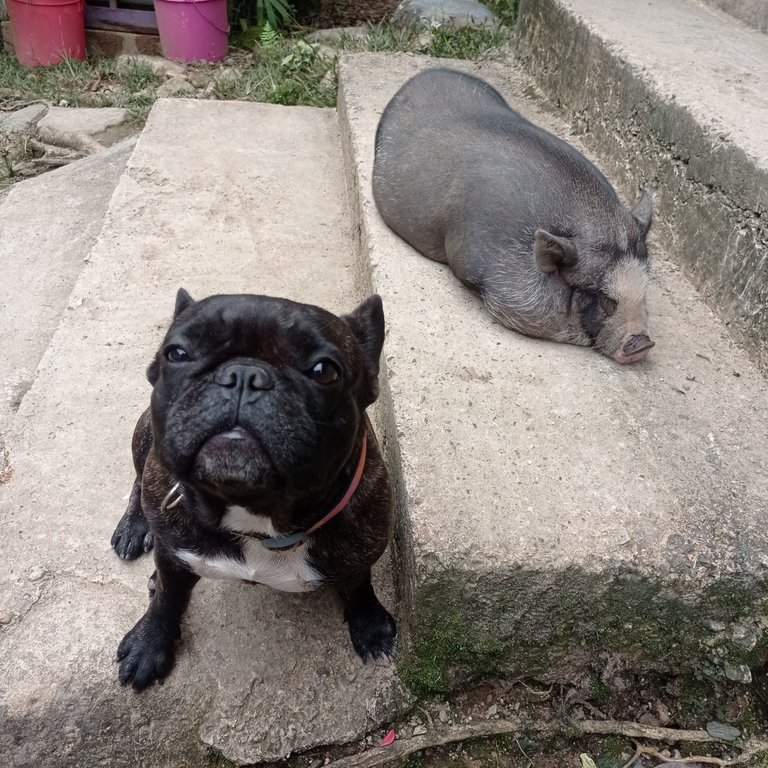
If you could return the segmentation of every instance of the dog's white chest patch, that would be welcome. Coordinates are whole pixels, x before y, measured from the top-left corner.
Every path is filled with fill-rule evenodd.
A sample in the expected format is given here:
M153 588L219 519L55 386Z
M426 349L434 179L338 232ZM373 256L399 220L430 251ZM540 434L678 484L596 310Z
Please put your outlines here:
M260 583L282 591L297 592L309 591L320 585L321 577L307 562L307 546L302 546L290 552L280 552L269 550L257 539L244 536L242 540L242 558L223 556L205 556L186 550L178 550L175 555L199 576L211 578L246 580ZM268 518L254 515L240 507L231 507L223 517L221 527L239 533L261 533L273 537L276 533Z

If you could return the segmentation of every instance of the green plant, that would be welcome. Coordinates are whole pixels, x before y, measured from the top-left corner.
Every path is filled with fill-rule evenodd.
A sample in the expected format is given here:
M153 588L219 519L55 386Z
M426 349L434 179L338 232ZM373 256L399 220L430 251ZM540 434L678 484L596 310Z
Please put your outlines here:
M280 36L278 32L274 28L268 20L262 28L259 34L259 41L262 47L266 48L272 46L279 40Z
M517 18L519 7L519 0L486 0L486 4L496 15L502 23L510 26L514 24Z
M260 29L268 22L273 29L285 28L295 20L295 6L288 0L235 0L232 6L230 17L233 22L239 24L244 31L251 23Z
M257 26L262 27L266 21L274 28L284 24L288 24L293 18L293 7L284 0L256 0L255 6L256 10L256 20Z
M318 46L307 43L303 40L298 40L291 51L283 57L280 64L283 69L289 73L294 73L305 69L312 64L317 57Z
M409 28L399 28L390 23L383 23L372 27L365 36L354 36L342 35L339 40L339 47L345 50L355 50L373 52L398 51L414 51L437 57L471 59L486 55L507 42L509 38L509 31L503 28L483 29L462 28L458 29L448 25L435 27L430 30L424 30L417 27Z
M154 73L147 65L139 63L124 65L118 69L116 61L108 58L94 58L88 61L67 59L52 67L26 68L7 54L0 53L0 86L14 92L16 98L23 100L39 99L66 106L86 106L91 107L114 106L127 108L138 118L144 118L154 100L154 88L162 82L162 78Z

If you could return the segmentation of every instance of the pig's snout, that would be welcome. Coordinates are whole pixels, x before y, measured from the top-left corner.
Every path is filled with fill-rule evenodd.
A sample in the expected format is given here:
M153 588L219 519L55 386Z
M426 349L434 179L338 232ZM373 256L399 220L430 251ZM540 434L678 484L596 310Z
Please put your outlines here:
M628 364L638 362L644 360L648 352L655 344L646 334L637 334L629 336L622 346L614 355L614 359L621 364Z

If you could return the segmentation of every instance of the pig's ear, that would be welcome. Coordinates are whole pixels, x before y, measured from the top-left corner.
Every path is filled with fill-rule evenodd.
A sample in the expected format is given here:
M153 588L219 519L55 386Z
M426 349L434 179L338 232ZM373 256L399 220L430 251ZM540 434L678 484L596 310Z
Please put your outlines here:
M174 311L174 319L186 309L196 302L194 300L191 296L184 288L179 288L177 293Z
M543 230L537 230L535 234L534 254L537 265L543 272L552 273L564 268L574 266L578 259L576 249L571 239L555 236Z
M350 326L360 345L364 364L365 382L365 390L364 395L367 405L373 403L378 395L378 377L380 360L385 334L385 323L381 298L374 293L349 314L341 318Z
M645 237L650 229L652 220L653 206L653 201L651 193L646 188L642 193L640 199L631 211L633 217L640 227L642 237Z

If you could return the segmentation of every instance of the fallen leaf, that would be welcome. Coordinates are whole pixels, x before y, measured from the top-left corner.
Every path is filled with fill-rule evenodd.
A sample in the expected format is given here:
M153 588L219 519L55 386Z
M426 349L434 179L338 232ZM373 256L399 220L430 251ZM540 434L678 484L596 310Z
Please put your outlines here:
M381 747L385 747L389 746L394 742L396 737L394 730L390 730L382 739L380 745Z
M593 759L586 753L581 753L580 757L582 768L597 768L597 767Z

